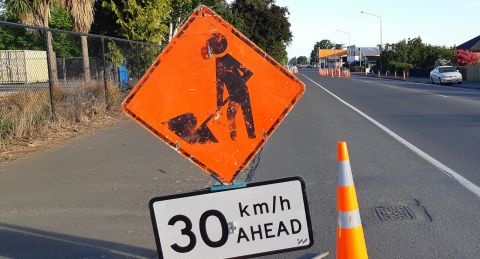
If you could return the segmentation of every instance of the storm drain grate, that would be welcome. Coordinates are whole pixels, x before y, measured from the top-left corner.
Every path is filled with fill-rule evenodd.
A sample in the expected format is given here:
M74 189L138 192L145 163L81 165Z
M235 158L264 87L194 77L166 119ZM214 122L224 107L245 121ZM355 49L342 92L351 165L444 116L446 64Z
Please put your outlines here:
M381 221L391 221L406 220L410 220L415 219L415 217L412 211L406 206L392 206L388 207L375 207L375 211L377 215Z

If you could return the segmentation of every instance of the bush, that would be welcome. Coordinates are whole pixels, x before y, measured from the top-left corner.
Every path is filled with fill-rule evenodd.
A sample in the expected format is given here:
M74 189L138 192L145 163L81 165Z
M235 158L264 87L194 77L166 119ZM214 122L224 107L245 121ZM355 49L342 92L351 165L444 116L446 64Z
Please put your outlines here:
M471 51L457 50L456 53L456 62L461 66L465 66L472 65L478 62L480 62L480 55L477 55L475 54Z
M411 64L400 62L391 61L387 63L387 70L391 73L393 74L396 71L399 75L399 73L408 72L413 68L413 65Z
M351 68L351 72L365 72L365 68L361 66L352 66Z

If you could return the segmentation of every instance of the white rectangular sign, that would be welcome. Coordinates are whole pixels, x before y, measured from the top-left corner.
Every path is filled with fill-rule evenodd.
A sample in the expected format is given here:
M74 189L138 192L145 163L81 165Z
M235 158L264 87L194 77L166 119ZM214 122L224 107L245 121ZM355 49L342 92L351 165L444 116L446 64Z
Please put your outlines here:
M304 183L302 179L297 177L257 183L252 183L242 188L217 191L206 190L195 192L156 198L150 200L150 208L159 257L164 258L226 258L269 254L307 248L313 246L313 237Z

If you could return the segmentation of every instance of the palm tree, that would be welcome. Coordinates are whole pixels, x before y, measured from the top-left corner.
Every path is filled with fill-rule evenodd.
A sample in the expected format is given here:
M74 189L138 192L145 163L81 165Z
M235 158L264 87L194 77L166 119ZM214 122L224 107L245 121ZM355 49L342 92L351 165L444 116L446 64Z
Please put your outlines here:
M45 27L49 27L50 7L54 4L60 3L60 0L7 0L5 2L8 9L13 13L17 14L18 17L23 24L33 25ZM52 43L52 35L50 31L46 31L47 43L47 54L50 61L49 64L50 75L48 76L54 85L58 85L58 78L57 71L56 58Z
M94 11L93 7L96 0L64 0L64 4L71 15L73 19L74 25L74 31L83 33L87 33L89 32L94 19ZM83 63L84 79L85 83L88 83L90 80L90 68L89 64L88 41L87 36L81 36L82 54Z

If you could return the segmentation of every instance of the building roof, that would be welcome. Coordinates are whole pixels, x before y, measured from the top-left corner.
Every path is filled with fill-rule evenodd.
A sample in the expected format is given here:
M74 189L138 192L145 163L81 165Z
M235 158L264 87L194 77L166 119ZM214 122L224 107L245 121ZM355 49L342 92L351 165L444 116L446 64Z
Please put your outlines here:
M457 46L457 49L464 50L480 51L480 35L464 43Z
M374 47L361 47L359 48L362 56L379 56L380 54L380 50L378 48Z
M319 52L319 58L336 57L346 56L347 54L347 50L343 50L329 49L320 49Z

